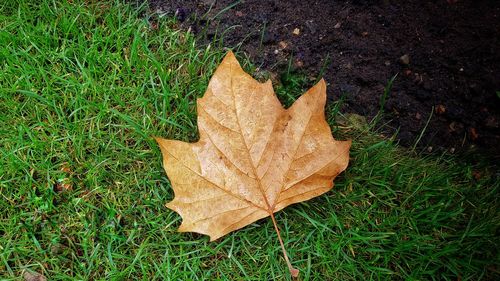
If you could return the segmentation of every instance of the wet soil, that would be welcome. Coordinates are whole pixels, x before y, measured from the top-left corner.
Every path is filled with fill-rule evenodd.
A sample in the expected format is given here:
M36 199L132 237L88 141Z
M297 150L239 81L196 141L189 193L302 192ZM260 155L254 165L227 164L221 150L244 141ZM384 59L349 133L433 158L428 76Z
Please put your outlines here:
M313 78L323 76L329 84L328 95L330 100L345 99L342 112L359 114L372 119L383 108L386 126L383 130L388 136L398 132L397 138L402 145L413 146L422 133L417 147L427 151L463 151L475 147L498 156L500 143L500 0L442 0L428 1L354 0L348 1L326 0L314 1L292 0L288 1L166 0L149 0L152 11L175 15L183 27L191 30L207 42L223 33L224 45L244 52L259 69L275 73L277 78L286 71L305 74ZM381 99L390 79L396 75L391 91L381 107Z

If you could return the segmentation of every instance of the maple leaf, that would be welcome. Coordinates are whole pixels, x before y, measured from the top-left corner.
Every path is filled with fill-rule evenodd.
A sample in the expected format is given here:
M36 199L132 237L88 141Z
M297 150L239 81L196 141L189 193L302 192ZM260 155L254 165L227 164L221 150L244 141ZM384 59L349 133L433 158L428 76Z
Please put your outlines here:
M333 187L333 179L347 167L351 142L334 140L324 116L324 109L326 98L326 83L322 80L306 92L288 109L284 109L274 93L271 82L259 83L241 68L233 53L229 51L211 79L205 95L197 101L199 141L192 143L156 138L162 152L164 168L171 182L175 195L175 199L166 206L181 215L183 220L179 232L194 232L209 235L211 241L267 216L271 217L288 266L293 276L298 276L298 270L294 269L288 259L274 215L278 211L289 205L307 200L325 193Z

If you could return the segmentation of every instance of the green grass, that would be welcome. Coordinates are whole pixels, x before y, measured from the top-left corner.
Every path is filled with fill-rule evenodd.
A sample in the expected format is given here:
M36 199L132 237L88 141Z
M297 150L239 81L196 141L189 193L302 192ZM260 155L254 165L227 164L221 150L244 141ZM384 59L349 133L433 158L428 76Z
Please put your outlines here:
M163 206L174 196L162 168L160 152L151 135L193 142L197 137L195 98L202 95L209 79L225 51L221 49L197 47L191 35L175 29L175 23L169 19L145 18L125 4L105 1L36 1L6 0L0 4L0 279L20 280L23 270L37 271L54 280L290 280L271 221L266 218L210 244L206 236L176 232L181 217ZM422 156L413 154L361 127L336 127L337 106L329 105L328 117L337 135L354 138L350 168L336 180L336 188L324 196L292 206L277 214L288 252L295 267L301 269L301 280L493 280L499 278L499 184L497 171L487 166L473 166L448 157ZM292 78L278 87L281 100L288 105L299 95L304 80Z

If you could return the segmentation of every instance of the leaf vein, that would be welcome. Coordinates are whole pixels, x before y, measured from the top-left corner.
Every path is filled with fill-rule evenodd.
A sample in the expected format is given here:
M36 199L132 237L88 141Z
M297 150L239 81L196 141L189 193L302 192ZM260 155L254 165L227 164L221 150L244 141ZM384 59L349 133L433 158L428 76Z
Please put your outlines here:
M186 165L171 153L167 150L166 150L171 156L189 170L191 171L199 177L206 181L217 188L227 193L231 196L236 198L242 201L259 209L261 209L267 211L267 210L257 205L253 202L244 198L243 198L236 194L218 185L205 177L204 177L196 171L195 171L190 167Z

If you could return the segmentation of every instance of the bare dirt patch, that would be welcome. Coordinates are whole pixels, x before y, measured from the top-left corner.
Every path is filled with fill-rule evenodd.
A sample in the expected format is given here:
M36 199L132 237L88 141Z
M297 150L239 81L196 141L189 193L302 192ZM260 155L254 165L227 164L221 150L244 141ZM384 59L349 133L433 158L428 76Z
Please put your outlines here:
M189 28L208 41L224 31L224 44L229 47L239 46L260 68L279 74L285 72L290 65L293 72L306 73L314 78L322 74L331 85L328 90L331 101L344 96L343 112L351 112L370 117L375 116L380 108L380 99L388 80L398 74L384 107L386 121L391 121L385 131L389 135L397 131L400 144L411 146L425 128L419 147L426 149L457 151L468 149L472 146L498 154L500 141L500 2L483 0L386 1L336 1L332 0L312 1L261 1L255 0L239 1L188 1L150 0L150 6L153 10L176 15L183 27ZM426 127L431 111L432 116Z

